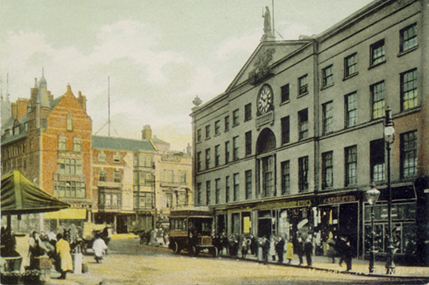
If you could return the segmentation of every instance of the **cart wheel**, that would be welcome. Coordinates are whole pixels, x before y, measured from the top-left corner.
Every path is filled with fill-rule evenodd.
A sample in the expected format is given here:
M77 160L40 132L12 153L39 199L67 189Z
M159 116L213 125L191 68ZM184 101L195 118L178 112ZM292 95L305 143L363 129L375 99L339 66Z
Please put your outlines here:
M177 254L181 251L181 249L178 243L176 242L174 242L173 247L173 252Z
M197 257L199 254L199 250L196 246L192 246L189 248L189 252L190 256Z

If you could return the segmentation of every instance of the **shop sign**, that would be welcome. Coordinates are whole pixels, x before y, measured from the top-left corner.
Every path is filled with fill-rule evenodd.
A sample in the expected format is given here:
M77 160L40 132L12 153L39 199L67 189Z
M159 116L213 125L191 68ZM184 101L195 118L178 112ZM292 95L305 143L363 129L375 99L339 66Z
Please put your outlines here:
M356 197L353 195L347 195L345 196L336 196L323 199L323 203L321 204L334 204L343 203L352 202L356 201Z
M299 200L295 201L290 201L282 203L282 208L289 208L304 207L311 206L311 200Z

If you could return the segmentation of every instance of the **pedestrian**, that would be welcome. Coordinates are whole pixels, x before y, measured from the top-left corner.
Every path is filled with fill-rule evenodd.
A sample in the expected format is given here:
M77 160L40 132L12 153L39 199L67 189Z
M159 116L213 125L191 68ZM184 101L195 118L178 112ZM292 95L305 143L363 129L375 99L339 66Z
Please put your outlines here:
M294 261L294 246L292 240L292 238L290 238L287 246L286 258L288 259L288 264L290 264L293 259Z
M305 254L306 256L307 266L311 266L312 264L312 259L313 245L312 241L311 236L308 236L304 245Z
M275 246L277 238L273 233L270 238L270 241L269 254L271 257L274 262L276 259L276 253Z
M352 269L352 265L353 249L350 243L350 241L347 237L347 240L344 246L344 260L346 263L347 269L345 270L349 271Z
M56 247L56 251L59 256L60 266L59 265L61 276L57 279L66 279L66 275L68 271L73 271L73 263L70 251L71 251L70 246L70 245L63 237L61 233L58 233L56 237L57 239Z
M336 244L337 244L337 252L340 258L339 265L340 266L342 266L343 261L345 261L345 255L347 248L347 243L346 238L341 236L338 240Z
M45 253L44 249L40 246L41 242L39 235L37 231L32 231L29 240L29 252L28 257L29 255L29 268L32 269L37 269L38 262L37 262L36 258L44 255Z
M93 243L92 249L93 247L95 259L97 263L101 263L103 253L104 255L106 250L107 250L107 246L103 239L99 236L97 236L97 237Z
M285 240L280 236L279 236L275 246L275 249L278 257L278 261L279 263L283 263L284 249L285 244Z
M270 246L270 241L267 236L263 236L262 239L261 243L262 249L262 255L263 263L266 264L268 263L268 257Z
M299 236L294 246L294 250L295 252L298 256L299 262L299 266L301 266L303 262L304 248L304 243L301 236Z
M331 258L332 258L332 263L335 263L336 251L335 246L336 248L336 243L332 233L330 233L329 236L327 243L327 256Z
M251 242L250 238L249 238L245 236L243 236L241 250L243 260L244 258L245 260L246 256L248 253L251 243Z

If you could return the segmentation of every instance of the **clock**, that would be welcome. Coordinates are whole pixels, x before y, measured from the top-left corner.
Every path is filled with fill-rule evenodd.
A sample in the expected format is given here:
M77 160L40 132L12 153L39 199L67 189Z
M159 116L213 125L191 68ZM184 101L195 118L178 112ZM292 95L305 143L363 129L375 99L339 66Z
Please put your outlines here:
M257 103L257 107L260 114L264 114L271 110L272 108L273 100L273 96L272 91L270 86L266 84L267 85L262 86L258 94Z

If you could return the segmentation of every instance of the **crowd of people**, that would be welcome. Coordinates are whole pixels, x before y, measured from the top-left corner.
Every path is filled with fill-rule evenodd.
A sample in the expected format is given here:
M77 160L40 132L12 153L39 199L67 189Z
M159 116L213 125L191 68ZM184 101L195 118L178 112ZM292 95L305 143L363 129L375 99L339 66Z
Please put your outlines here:
M312 257L315 251L315 244L312 235L308 234L305 238L298 233L295 238L286 239L282 236L273 234L270 236L266 235L258 237L251 234L235 235L235 234L228 236L224 230L220 235L215 236L212 243L217 247L220 254L236 257L240 257L244 259L250 254L255 256L259 262L267 264L269 260L280 263L284 263L284 257L288 265L295 260L296 255L300 266L304 265L313 266ZM347 267L347 271L352 270L352 259L354 252L349 240L346 236L334 237L331 233L329 238L326 243L328 247L326 251L327 256L335 263L335 258L339 256L340 260L339 265L345 262Z
M81 248L83 240L79 235L78 230L73 226L68 229L64 229L56 234L54 232L46 233L43 231L39 232L34 230L30 234L28 244L29 244L28 253L28 265L24 267L29 270L39 270L40 258L45 257L49 258L52 262L56 271L60 273L59 279L66 279L67 272L73 271L73 264L72 253L81 253ZM94 252L95 262L100 263L103 255L107 255L107 246L109 239L106 235L107 230L94 232L94 238L91 242L91 247ZM16 241L13 232L2 227L1 235L2 251L2 256L12 257L21 255L16 251Z

